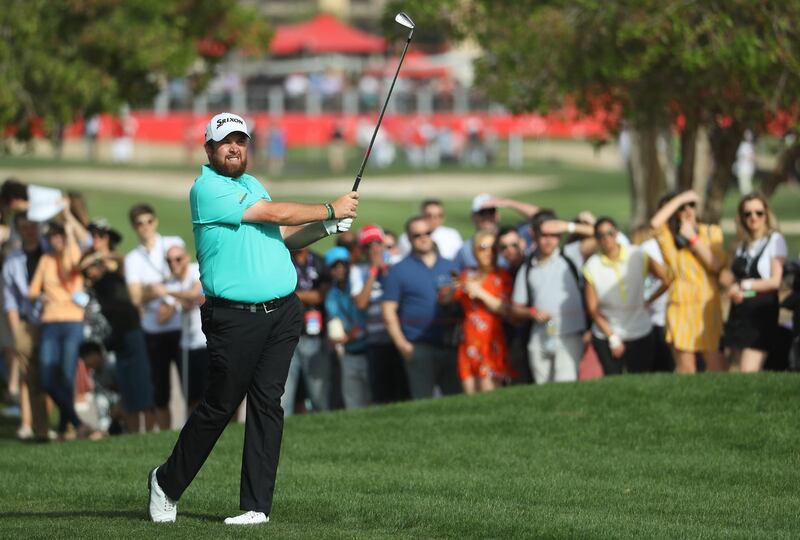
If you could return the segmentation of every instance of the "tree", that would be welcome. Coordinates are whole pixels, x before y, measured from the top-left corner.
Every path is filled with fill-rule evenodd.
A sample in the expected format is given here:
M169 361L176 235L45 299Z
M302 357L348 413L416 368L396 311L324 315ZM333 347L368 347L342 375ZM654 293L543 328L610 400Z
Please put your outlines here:
M418 0L402 3L422 27L428 18L444 20L454 39L474 39L486 52L477 65L479 83L492 97L516 111L543 110L561 107L568 98L588 113L603 109L622 112L611 116L610 132L618 132L624 120L634 131L634 158L640 163L631 170L644 176L631 183L643 187L634 201L634 224L652 213L667 181L658 160L658 139L678 128L681 160L676 180L679 187L695 186L695 145L709 142L713 165L705 217L718 220L739 141L747 127L759 133L779 111L797 123L796 97L800 91L800 31L795 22L800 19L800 1L711 0L702 2L679 0L522 0L515 2L494 2L490 0L446 0L435 5Z
M56 127L96 113L117 111L124 103L133 106L149 104L167 79L190 75L198 89L207 83L215 64L230 50L241 47L256 51L268 45L267 24L235 0L74 0L7 0L0 11L0 124L20 140L28 140L37 128L49 135Z

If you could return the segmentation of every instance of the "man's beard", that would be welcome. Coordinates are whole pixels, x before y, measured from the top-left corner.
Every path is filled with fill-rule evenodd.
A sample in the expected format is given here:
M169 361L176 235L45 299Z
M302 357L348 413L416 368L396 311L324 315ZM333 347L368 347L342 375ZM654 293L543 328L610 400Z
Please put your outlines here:
M217 172L229 177L236 178L244 174L247 168L247 159L240 155L240 159L238 163L229 162L224 158L218 158L215 156L211 156L210 161L212 166Z

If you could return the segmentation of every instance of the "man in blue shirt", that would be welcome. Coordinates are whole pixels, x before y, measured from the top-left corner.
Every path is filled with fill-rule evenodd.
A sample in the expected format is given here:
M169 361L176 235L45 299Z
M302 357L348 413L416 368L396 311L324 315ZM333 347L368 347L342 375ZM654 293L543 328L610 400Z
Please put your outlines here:
M288 250L302 248L328 235L349 230L356 213L358 195L354 191L330 203L318 204L274 202L259 181L246 173L249 132L244 119L228 112L213 116L206 128L204 147L209 160L190 191L190 204L201 282L206 299L200 311L209 354L209 372L205 395L186 423L167 462L150 472L149 516L153 522L175 522L177 501L197 474L242 400L247 396L247 412L240 492L240 507L246 513L225 520L226 524L257 524L269 521L283 426L283 411L279 405L293 351L298 341L303 321L300 302L294 292L297 277Z
M46 403L46 394L41 385L38 351L41 304L28 298L28 287L43 252L38 223L28 219L26 213L16 213L14 223L21 239L21 246L10 253L6 258L2 266L5 316L14 339L4 352L7 359L15 358L19 363L21 381L20 396L22 412L21 425L18 434L21 439L32 438L41 442L48 442L49 426Z
M382 301L383 315L389 335L404 359L412 399L419 399L432 397L437 384L443 394L453 394L462 391L457 372L457 359L455 343L447 343L447 333L456 324L438 301L439 288L451 285L453 273L457 272L456 263L438 256L429 225L423 216L414 216L406 223L406 231L412 250L410 255L389 269Z

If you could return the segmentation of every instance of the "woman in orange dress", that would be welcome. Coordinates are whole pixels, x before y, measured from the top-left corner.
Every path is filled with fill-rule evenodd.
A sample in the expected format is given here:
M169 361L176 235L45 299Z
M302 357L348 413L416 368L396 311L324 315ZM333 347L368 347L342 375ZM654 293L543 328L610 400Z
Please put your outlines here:
M507 354L508 350L503 325L504 314L509 304L512 287L511 277L507 271L497 267L496 235L488 231L478 231L473 240L473 250L478 263L478 268L463 271L458 278L458 287L453 294L453 300L461 303L464 313L463 336L458 349L458 367L464 390L468 394L495 389L508 374Z

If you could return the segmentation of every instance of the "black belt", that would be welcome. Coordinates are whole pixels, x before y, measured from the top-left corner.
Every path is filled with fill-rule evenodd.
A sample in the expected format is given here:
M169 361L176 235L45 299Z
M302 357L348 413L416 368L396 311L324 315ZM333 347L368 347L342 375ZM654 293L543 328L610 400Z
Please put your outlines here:
M261 311L268 312L278 308L289 300L294 295L291 294L286 296L265 302L255 303L245 303L233 301L222 298L207 296L205 301L212 307L226 308L247 311L253 313Z

